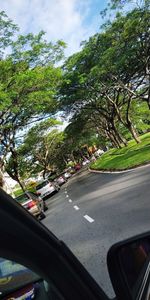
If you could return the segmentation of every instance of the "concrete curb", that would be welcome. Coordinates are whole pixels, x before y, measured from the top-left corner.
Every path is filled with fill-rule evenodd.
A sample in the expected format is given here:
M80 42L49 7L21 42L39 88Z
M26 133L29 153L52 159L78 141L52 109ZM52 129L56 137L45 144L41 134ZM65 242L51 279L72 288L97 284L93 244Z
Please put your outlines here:
M96 170L88 168L88 171L92 173L108 174L118 174L125 173L133 171L137 171L135 170L148 167L150 167L150 163L140 166L138 166L134 168L125 170L115 171L108 171Z

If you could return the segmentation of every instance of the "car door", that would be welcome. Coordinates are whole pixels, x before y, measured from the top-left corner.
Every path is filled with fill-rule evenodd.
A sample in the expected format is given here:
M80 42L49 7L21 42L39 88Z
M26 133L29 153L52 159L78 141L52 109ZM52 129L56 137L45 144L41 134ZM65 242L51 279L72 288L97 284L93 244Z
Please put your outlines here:
M108 298L102 290L64 243L56 238L56 236L51 232L42 224L41 224L22 207L3 191L0 189L0 201L1 205L0 214L0 228L1 236L0 257L5 258L11 261L14 261L28 268L42 278L49 285L53 288L61 298L50 298L53 299L78 300L108 300Z

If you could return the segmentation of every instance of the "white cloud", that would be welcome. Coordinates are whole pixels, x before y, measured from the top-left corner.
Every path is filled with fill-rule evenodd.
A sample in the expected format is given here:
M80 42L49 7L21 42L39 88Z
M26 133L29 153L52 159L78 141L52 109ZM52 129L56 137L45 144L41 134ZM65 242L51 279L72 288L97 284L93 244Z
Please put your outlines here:
M99 27L100 23L99 15L91 19L91 23L87 25L86 23L86 19L90 14L90 8L93 2L92 0L24 0L4 0L6 1L1 1L1 5L0 9L5 11L10 18L14 20L14 22L18 24L20 28L22 33L32 32L36 33L42 29L42 30L46 31L48 40L56 41L58 39L63 39L68 45L67 54L71 54L79 49L80 42L86 39L97 31Z

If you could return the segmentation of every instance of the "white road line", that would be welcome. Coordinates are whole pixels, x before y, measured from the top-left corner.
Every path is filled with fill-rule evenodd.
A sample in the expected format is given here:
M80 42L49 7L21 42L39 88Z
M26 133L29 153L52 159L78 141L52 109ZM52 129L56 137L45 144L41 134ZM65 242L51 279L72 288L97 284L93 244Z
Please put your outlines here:
M79 210L79 207L75 205L74 208L75 210Z
M90 216L87 215L84 215L84 217L87 221L91 223L94 222L94 218L93 220Z
M69 199L69 202L72 203L72 201L73 200Z
M70 196L66 195L67 198L70 198L68 197Z
M65 190L65 193L67 193L67 190Z

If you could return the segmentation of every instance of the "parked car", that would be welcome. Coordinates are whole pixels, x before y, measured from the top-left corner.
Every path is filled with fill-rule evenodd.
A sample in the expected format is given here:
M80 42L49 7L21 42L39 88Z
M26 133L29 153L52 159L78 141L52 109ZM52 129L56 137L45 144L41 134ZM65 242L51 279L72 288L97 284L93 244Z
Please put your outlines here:
M66 178L64 179L68 179L72 176L70 172L66 172L62 175Z
M49 180L44 180L46 181L43 181L36 186L36 190L39 195L40 195L43 200L44 200L54 193L59 191L59 187L57 183L53 183L48 181Z
M36 191L35 193L28 191L25 192L28 193L30 196L36 198L34 199L38 199L36 200L41 202L39 203L42 203L43 208L44 212L48 210L48 207L45 201L44 202L41 196L40 198L40 196Z
M84 166L90 163L90 160L86 159L88 160L84 160L82 163L83 167Z
M62 185L66 182L66 178L65 180L64 176L60 175L62 176L56 177L54 181L57 182L57 183L60 187Z
M71 175L75 174L76 171L75 170L72 166L69 170L69 171Z
M104 152L102 149L98 149L94 154L95 157L97 157L101 156Z
M15 198L15 200L19 203L32 214L39 219L44 219L46 217L44 213L44 211L48 209L48 208L45 204L42 198L31 192L26 192Z
M79 171L81 168L81 164L79 163L75 165L75 167L74 165L75 171Z

